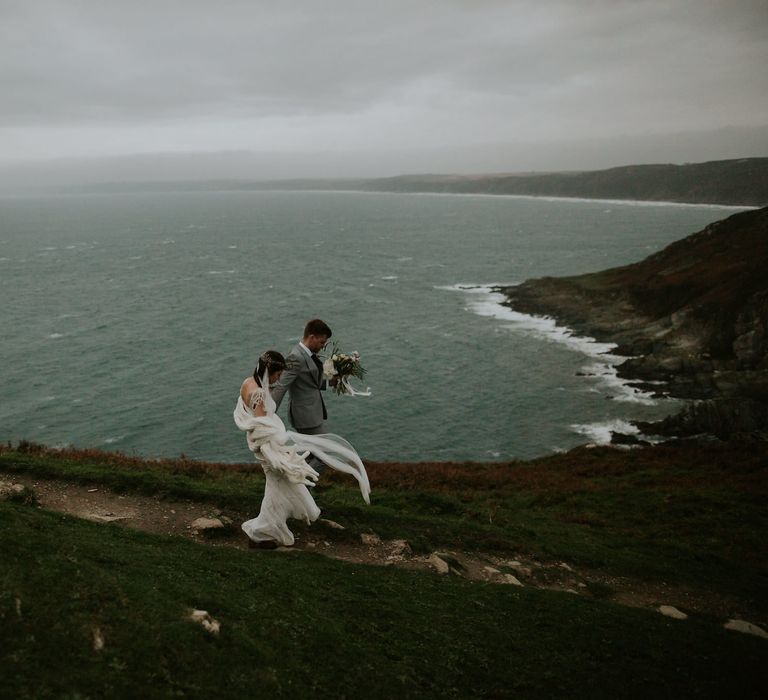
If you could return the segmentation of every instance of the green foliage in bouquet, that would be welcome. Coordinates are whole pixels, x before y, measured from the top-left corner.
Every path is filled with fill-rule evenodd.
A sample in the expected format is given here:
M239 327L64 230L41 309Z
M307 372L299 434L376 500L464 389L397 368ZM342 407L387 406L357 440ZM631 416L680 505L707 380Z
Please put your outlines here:
M324 362L324 372L327 378L338 377L338 381L333 388L336 393L340 395L357 393L349 385L349 378L352 377L362 380L366 373L366 369L362 366L360 355L356 350L350 354L342 352L338 345L334 343L330 355Z

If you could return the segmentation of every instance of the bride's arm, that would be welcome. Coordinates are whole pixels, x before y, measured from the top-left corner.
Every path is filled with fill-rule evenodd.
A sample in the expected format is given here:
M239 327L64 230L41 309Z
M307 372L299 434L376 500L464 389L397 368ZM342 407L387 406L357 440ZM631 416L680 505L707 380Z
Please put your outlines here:
M266 416L266 412L263 403L263 393L257 383L250 378L246 378L241 386L240 395L242 400L253 412L258 417Z
M289 355L286 359L287 365L280 378L271 391L271 396L276 405L276 411L280 404L288 388L294 381L298 375L300 368L300 364L296 358Z

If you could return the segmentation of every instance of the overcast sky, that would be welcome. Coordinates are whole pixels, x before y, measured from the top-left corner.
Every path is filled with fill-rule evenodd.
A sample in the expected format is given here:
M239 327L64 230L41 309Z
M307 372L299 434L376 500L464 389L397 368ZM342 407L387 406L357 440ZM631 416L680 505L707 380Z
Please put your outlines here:
M680 146L668 160L767 155L768 89L768 0L284 0L0 0L0 164L48 159L232 151L268 154L267 161L294 164L280 175L319 175L301 157L321 158L330 175L344 174L344 166L365 155L367 174L392 174L392 169L462 166L472 170L511 170L603 166L637 151L636 161L659 160L667 143Z

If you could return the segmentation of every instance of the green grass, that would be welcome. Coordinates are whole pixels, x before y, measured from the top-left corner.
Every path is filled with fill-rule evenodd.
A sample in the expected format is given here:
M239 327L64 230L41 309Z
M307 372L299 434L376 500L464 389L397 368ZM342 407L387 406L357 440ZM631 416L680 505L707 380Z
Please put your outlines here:
M288 554L219 548L86 522L26 505L4 503L0 509L0 694L7 698L326 697L332 698L451 697L756 697L764 690L768 643L723 629L708 619L670 620L654 613L559 593L490 585L387 568L351 565L310 554ZM188 608L207 609L223 626L217 638L183 618ZM92 649L92 628L101 628L106 648L98 652Z
M685 586L739 598L763 620L768 616L768 563L764 544L768 535L768 511L764 506L768 492L768 447L748 446L688 450L660 448L625 452L610 449L582 450L533 462L504 465L371 465L372 505L367 507L347 477L331 477L316 495L325 516L341 522L348 530L334 533L332 537L357 539L360 532L375 532L386 539L406 539L417 552L445 549L480 550L512 555L519 553L545 560L562 560L609 574ZM104 485L113 489L209 502L236 517L254 512L264 486L261 472L251 465L204 465L187 462L151 462L98 453L80 456L30 448L0 451L0 469ZM296 522L294 530L301 532L304 526Z

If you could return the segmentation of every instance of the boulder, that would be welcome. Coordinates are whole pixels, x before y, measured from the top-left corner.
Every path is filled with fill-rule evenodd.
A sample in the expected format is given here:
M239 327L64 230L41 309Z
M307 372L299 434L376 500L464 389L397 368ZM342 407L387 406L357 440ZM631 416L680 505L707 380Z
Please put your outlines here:
M448 564L450 572L460 576L465 574L465 567L454 554L447 552L435 552L432 556L436 556Z
M205 630L214 635L218 635L220 631L220 623L209 615L208 611L203 610L190 610L189 619L203 626Z
M191 523L191 529L202 534L212 534L221 531L225 529L225 524L220 518L214 518L200 517Z
M661 614L674 619L683 620L687 619L687 615L675 607L667 605L662 605L657 609Z
M737 619L731 619L723 625L725 629L736 631L760 637L768 640L768 632L767 632L758 626L746 621Z
M426 560L440 575L448 574L450 570L449 564L438 555L434 553Z

